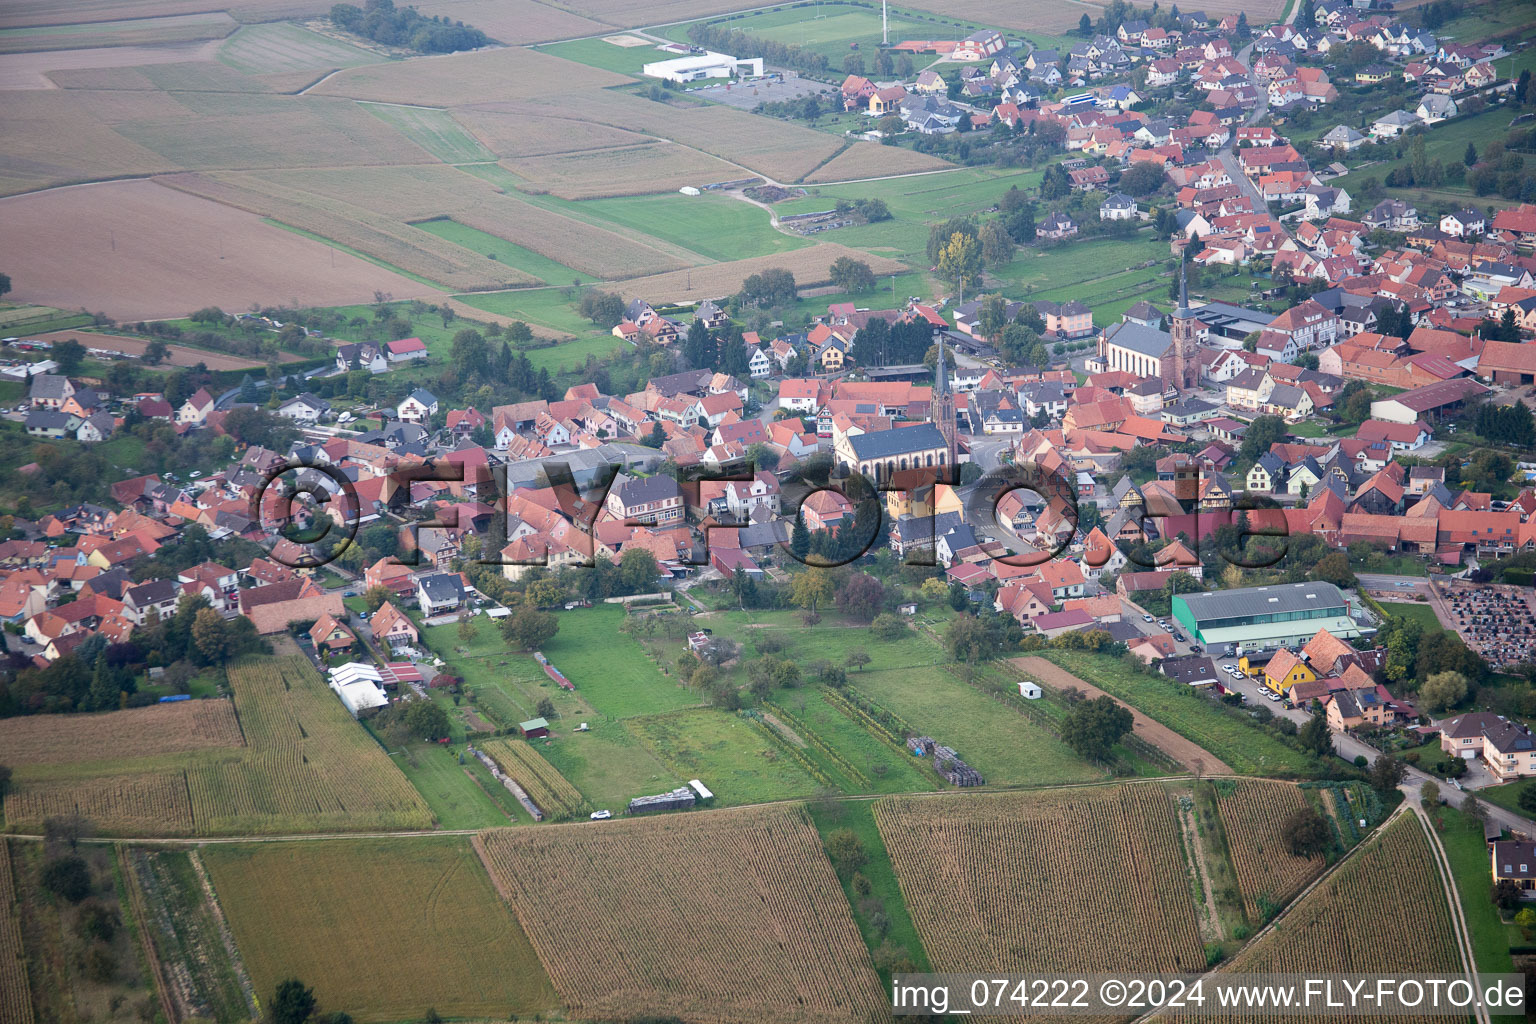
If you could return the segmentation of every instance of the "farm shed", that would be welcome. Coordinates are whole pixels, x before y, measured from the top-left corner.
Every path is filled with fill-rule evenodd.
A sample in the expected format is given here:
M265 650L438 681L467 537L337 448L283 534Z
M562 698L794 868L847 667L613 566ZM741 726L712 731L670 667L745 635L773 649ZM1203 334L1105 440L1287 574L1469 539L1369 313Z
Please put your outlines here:
M547 737L549 733L549 724L545 718L539 717L520 723L519 728L525 738Z
M698 800L703 801L708 801L713 799L714 794L698 779L694 779L689 781L689 786L697 795Z
M665 793L634 798L628 804L629 814L640 814L687 808L694 806L696 799L695 791L686 785Z
M1018 682L1020 695L1028 699L1039 699L1042 695L1041 687L1036 683L1027 680Z

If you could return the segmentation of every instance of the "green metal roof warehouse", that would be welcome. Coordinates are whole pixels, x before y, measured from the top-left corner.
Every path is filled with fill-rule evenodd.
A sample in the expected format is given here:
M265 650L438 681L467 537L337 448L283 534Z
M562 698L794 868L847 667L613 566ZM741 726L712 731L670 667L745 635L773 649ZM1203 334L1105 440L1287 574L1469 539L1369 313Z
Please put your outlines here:
M1172 599L1172 614L1204 645L1238 644L1240 653L1258 649L1296 646L1309 640L1321 628L1343 639L1358 637L1362 631L1350 615L1348 602L1337 586L1321 581L1177 595Z

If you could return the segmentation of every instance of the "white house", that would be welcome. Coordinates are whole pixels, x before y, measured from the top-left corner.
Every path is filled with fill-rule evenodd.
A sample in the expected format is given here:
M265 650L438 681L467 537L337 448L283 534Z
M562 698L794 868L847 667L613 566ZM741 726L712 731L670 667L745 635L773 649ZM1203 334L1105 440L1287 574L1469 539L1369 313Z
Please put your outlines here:
M1482 234L1486 231L1486 220L1484 215L1473 209L1461 209L1443 215L1438 226L1442 232L1460 237Z
M456 573L440 573L421 577L417 581L417 599L423 614L430 617L455 610L464 603L465 593L462 577Z
M314 423L329 413L330 407L328 402L310 393L306 392L281 404L276 411L279 415L298 422Z
M397 406L397 417L400 421L418 424L423 424L437 413L439 406L436 397L424 389L416 389Z
M1421 122L1417 115L1403 110L1396 110L1376 120L1371 126L1371 135L1378 139L1395 138Z
M1456 102L1449 96L1433 93L1424 96L1416 110L1416 114L1427 124L1434 124L1457 115L1458 109Z
M1138 210L1136 201L1129 196L1119 193L1111 194L1100 206L1099 213L1101 220L1131 220L1136 218Z
M388 705L388 699L382 689L382 677L374 666L359 662L353 662L329 669L329 685L355 718L364 712Z
M750 377L754 379L762 379L771 375L774 365L773 361L760 346L754 346L750 349L748 363Z

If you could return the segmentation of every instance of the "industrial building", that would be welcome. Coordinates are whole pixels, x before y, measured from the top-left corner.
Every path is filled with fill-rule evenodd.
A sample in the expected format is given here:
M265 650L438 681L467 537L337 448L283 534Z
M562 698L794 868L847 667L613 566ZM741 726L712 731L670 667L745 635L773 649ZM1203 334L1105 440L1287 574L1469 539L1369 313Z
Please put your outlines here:
M712 52L645 64L642 69L644 76L685 83L714 78L748 77L759 78L764 74L763 57L740 59L729 55Z
M1344 640L1360 636L1361 629L1350 615L1348 603L1337 585L1321 582L1309 582L1173 596L1172 615L1187 628L1194 639L1208 646L1235 644L1239 653L1303 645L1321 628Z

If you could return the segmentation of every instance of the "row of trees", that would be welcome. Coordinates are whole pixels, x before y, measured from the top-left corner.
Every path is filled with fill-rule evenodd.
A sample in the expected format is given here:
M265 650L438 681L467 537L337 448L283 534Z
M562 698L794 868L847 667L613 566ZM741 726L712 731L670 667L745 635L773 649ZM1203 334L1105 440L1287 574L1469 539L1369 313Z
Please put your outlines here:
M396 8L392 0L368 0L362 8L346 3L338 3L330 9L330 18L335 27L385 45L405 47L424 53L447 53L473 49L488 45L491 41L484 32L441 16L426 17L413 7Z

